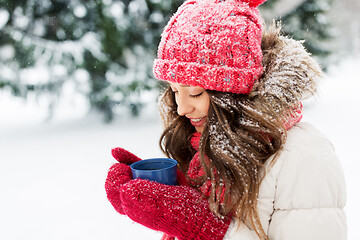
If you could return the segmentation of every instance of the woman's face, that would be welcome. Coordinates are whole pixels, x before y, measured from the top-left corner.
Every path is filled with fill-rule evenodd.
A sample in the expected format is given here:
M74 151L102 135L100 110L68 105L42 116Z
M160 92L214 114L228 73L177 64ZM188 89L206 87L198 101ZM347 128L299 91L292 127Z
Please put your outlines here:
M195 127L196 131L201 133L207 120L208 112L210 103L210 99L208 94L204 88L185 85L177 83L169 83L172 91L175 93L175 99L177 106L177 112L180 116L184 116L189 119L191 124Z

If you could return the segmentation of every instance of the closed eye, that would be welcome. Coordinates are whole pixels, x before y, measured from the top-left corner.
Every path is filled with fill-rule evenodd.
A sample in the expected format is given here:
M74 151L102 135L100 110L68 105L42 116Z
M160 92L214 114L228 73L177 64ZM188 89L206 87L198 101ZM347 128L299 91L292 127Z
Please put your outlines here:
M201 92L201 93L194 95L190 95L191 97L196 98L201 96L204 92Z

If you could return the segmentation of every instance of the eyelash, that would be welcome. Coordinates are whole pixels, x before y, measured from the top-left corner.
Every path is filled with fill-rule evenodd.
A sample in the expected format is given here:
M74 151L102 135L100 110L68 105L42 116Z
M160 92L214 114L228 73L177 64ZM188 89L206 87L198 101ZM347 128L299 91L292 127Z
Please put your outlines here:
M203 93L202 91L201 93L194 95L189 95L193 98L196 98L201 96Z
M201 92L201 93L195 95L191 95L190 93L190 97L195 98L199 97L205 92ZM176 91L172 90L174 94L178 93L178 91Z

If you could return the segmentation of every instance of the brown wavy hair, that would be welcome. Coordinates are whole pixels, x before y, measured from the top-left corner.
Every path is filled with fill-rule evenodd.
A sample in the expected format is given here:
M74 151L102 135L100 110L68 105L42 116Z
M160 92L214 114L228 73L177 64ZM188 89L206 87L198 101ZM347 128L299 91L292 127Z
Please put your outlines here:
M289 112L290 106L298 101L300 97L300 88L287 89L287 98L282 98L264 91L266 78L262 76L249 95L241 95L223 92L219 92L206 90L210 97L210 104L207 122L201 136L200 145L200 160L205 171L206 175L198 179L191 179L195 188L201 186L209 178L212 184L209 200L210 209L219 216L225 216L232 212L236 218L250 224L261 239L268 239L261 225L257 209L257 202L260 184L264 175L264 164L274 154L273 163L285 143L286 137L286 131L284 125L284 118ZM168 87L159 99L160 114L164 122L165 129L160 139L160 147L167 156L177 160L182 171L186 173L190 162L195 152L190 143L190 138L196 131L187 118L177 114L177 107L174 94ZM268 32L263 35L262 48L264 57L263 63L265 72L275 67L272 60L277 57L274 51L279 45L280 29L272 26ZM211 160L205 162L205 156Z

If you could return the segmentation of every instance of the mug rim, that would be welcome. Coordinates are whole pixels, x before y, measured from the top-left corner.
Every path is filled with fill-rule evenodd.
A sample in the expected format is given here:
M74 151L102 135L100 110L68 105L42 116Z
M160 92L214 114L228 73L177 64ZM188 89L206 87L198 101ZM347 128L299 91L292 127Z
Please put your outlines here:
M167 158L147 158L149 159L144 159L131 164L130 166L132 170L142 172L148 172L152 171L152 172L168 170L168 169L172 168L177 165L177 161L175 159ZM159 160L159 162L169 162L170 164L170 166L163 168L155 170L149 170L137 169L136 167L139 165L145 164L149 162L154 162L155 160Z

